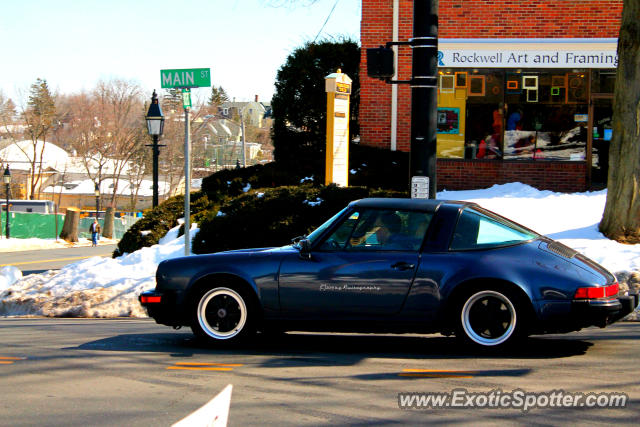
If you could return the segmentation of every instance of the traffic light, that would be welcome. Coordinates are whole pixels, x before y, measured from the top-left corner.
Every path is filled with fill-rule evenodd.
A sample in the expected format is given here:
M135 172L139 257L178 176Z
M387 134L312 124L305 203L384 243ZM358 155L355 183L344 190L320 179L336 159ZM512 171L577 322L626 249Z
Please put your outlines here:
M377 48L367 48L367 75L370 77L384 80L392 78L395 74L394 63L394 51L390 48L381 46Z

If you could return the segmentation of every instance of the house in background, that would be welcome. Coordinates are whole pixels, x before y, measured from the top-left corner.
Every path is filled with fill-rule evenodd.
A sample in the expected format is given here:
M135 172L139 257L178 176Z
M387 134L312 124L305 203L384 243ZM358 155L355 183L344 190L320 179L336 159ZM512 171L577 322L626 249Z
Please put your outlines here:
M90 178L81 180L67 181L46 187L42 191L42 198L54 201L62 210L71 207L77 207L91 211L96 207L95 183ZM153 192L153 181L146 179L133 185L128 180L120 178L115 199L116 210L123 211L148 209L152 206ZM99 204L101 211L106 206L110 205L115 186L115 180L111 178L101 181L99 188ZM158 191L161 200L171 196L168 182L159 180Z
M244 117L246 123L258 128L262 128L264 125L264 121L267 109L263 103L259 102L259 97L255 94L255 100L250 102L244 102L228 101L224 103L218 108L220 117L228 119L232 119L236 117Z
M238 161L242 162L242 129L240 124L230 119L210 115L196 121L192 133L193 158L194 172L208 174L219 169L230 168L235 168ZM247 164L255 164L263 146L260 143L245 141L245 156Z

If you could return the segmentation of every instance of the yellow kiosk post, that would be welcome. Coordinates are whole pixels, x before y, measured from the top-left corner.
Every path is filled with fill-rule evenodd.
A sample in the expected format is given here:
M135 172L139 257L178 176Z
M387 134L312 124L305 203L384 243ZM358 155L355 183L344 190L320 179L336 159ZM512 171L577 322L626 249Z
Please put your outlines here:
M327 109L326 154L325 185L333 183L339 186L348 187L349 123L349 105L352 80L338 68L337 73L333 73L325 77L325 89L327 93Z

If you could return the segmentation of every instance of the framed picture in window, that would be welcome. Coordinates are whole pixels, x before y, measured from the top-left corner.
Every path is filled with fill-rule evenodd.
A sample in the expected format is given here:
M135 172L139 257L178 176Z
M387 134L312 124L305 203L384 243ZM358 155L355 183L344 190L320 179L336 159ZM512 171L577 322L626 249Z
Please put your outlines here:
M485 75L473 75L468 77L468 96L485 96Z
M446 74L448 75L441 75L440 78L440 92L443 93L454 93L455 91L455 82L454 77L455 76L451 75Z
M589 92L587 82L587 77L585 73L567 73L567 77L566 82L567 82L566 101L567 104L574 104L587 102L589 96Z
M560 76L552 76L551 82L551 86L554 87L561 88L565 88L566 86L566 76L562 75Z
M522 92L521 81L522 83L522 78L520 74L512 73L506 73L506 94L519 94Z
M455 72L455 88L466 88L467 86L467 77L468 73L466 72Z
M538 88L538 76L536 75L524 75L522 78L522 88L528 90L537 90Z
M459 134L460 111L459 108L437 108L437 133L446 134Z
M527 89L527 102L538 102L538 90L536 89Z

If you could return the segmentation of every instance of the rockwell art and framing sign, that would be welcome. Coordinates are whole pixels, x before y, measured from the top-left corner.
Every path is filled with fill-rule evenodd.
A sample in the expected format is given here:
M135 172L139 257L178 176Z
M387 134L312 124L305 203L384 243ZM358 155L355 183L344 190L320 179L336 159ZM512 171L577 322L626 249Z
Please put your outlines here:
M440 39L438 43L438 67L516 68L616 68L618 63L617 50L617 39L606 39Z

